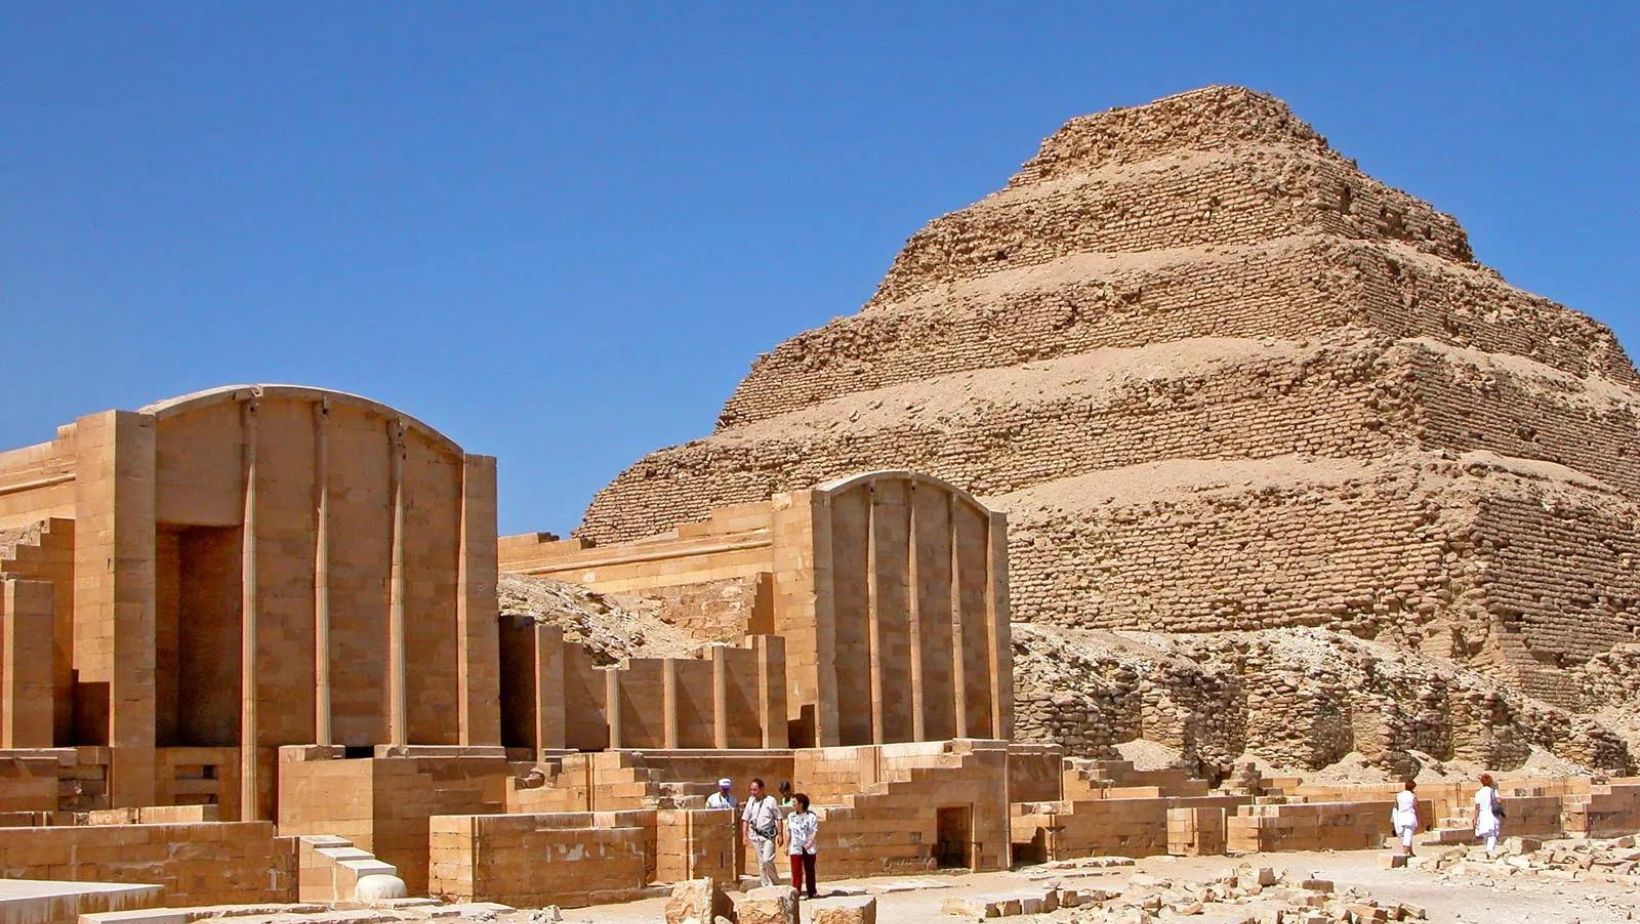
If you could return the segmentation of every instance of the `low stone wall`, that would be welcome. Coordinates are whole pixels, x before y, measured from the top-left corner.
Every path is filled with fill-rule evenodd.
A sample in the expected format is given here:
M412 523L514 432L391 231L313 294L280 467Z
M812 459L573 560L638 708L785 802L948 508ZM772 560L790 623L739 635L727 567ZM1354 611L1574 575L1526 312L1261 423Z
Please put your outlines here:
M1056 745L1010 743L1008 750L1008 799L1011 803L1059 800L1063 795L1063 749Z
M219 807L214 804L194 805L167 805L94 810L83 812L60 811L0 812L0 828L24 827L90 826L144 824L177 824L220 821Z
M533 815L468 815L432 817L430 824L429 894L453 901L494 901L520 907L580 907L635 899L650 881L647 853L655 812L610 812Z
M1594 837L1609 837L1630 834L1640 830L1640 785L1625 783L1593 787L1587 796L1568 798L1563 814L1563 826L1567 834Z
M655 881L673 883L706 877L726 886L735 883L737 873L738 813L725 809L661 810L656 813Z
M1114 798L1085 801L1040 803L1017 806L1010 825L1017 853L1041 861L1048 861L1107 855L1137 858L1169 854L1169 810L1197 808L1234 811L1252 801L1250 796L1206 796L1202 797Z
M508 782L514 778L513 767L501 756L463 756L459 749L450 754L378 758L334 759L340 748L280 748L278 822L284 834L338 835L396 867L411 894L422 894L428 887L429 817L451 814L478 814L505 809Z
M266 822L215 823L44 827L7 829L0 837L0 878L69 880L92 882L155 884L165 887L165 904L172 907L221 904L291 902L297 898L297 854L295 838L276 836L273 824Z
M1374 801L1368 802L1293 803L1242 806L1227 823L1227 849L1233 852L1378 849L1392 833L1389 803ZM1419 818L1433 818L1433 806L1428 800L1418 802Z

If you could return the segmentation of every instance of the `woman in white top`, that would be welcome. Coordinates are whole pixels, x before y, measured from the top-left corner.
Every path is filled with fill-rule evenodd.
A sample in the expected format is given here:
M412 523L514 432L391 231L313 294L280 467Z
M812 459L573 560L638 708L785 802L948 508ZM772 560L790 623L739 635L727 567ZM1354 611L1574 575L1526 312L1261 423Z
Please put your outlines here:
M812 899L817 897L816 867L816 839L819 823L818 816L810 810L810 798L805 794L799 793L794 796L795 810L786 818L786 834L790 856L793 888L802 893L807 882L806 896Z
M1397 793L1395 807L1392 812L1392 826L1395 834L1399 837L1402 850L1406 855L1412 855L1413 838L1418 826L1417 807L1417 800L1415 795L1416 781L1408 779L1402 792Z
M1500 832L1503 815L1502 802L1491 774L1483 773L1480 777L1481 786L1474 795L1473 801L1476 837L1484 838L1487 852L1489 856L1495 851Z

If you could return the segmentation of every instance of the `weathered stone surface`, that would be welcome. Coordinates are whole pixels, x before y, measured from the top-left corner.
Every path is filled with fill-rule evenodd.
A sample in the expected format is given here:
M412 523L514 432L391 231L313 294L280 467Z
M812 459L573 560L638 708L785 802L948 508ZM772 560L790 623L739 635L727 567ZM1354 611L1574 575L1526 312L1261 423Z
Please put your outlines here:
M674 886L665 906L665 924L680 924L691 919L697 922L713 921L716 916L731 916L734 911L734 904L713 879L702 878L678 883Z
M812 915L811 924L876 924L877 918L876 898L868 896L817 900L810 903Z
M796 890L790 887L777 885L752 889L746 892L735 905L737 924L799 924L799 899Z

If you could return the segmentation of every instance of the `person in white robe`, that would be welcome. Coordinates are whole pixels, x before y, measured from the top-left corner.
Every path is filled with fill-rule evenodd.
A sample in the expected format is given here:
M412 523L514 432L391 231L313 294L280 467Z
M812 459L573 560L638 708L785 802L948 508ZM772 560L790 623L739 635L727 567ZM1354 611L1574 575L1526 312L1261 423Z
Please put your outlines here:
M1502 802L1492 775L1483 773L1480 777L1481 786L1474 795L1473 806L1476 837L1484 839L1488 857L1495 853L1501 830L1501 822L1504 816Z
M1392 827L1395 834L1399 837L1402 850L1407 856L1412 854L1413 839L1418 827L1417 802L1415 793L1416 781L1408 779L1402 791L1397 794L1394 808L1391 813Z

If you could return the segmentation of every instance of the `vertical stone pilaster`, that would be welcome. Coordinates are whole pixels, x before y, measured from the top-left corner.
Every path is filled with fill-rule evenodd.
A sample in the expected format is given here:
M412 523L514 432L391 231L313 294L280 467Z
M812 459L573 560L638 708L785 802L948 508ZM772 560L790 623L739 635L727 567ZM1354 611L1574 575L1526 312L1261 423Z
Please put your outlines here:
M906 576L907 580L908 634L909 639L910 703L912 714L912 741L925 740L926 727L925 710L925 697L919 575L915 481L908 480L906 484L907 560Z
M496 462L493 457L466 455L463 467L457 597L458 617L457 637L459 721L459 742L465 746L500 744L500 675L496 654L499 643L497 596L498 564L496 524ZM558 688L561 701L562 682ZM561 674L561 644L559 654Z
M950 548L950 577L949 588L953 643L952 648L953 688L955 704L955 733L958 738L970 737L968 716L964 621L961 580L960 532L958 526L958 512L957 499L955 493L947 493L948 520L951 535Z
M613 750L623 748L624 709L622 701L619 669L605 669L606 691L605 695L609 742L609 748Z
M401 748L410 743L408 737L405 636L405 597L406 593L405 542L406 503L404 481L405 423L402 419L389 422L389 479L393 508L391 524L389 599L388 604L389 641L388 648L388 714L389 745Z
M787 697L788 683L787 651L784 638L778 636L758 636L753 638L753 648L756 654L758 678L758 706L762 731L762 748L785 748L790 746L787 721L788 709Z
M258 473L258 400L253 396L241 405L243 478L242 502L240 674L240 820L254 820L260 817L260 808L257 749L258 739L258 702L257 641L259 606L257 555Z
M329 515L329 465L328 432L329 398L323 396L314 405L314 501L315 517L314 590L315 744L328 745L332 744L330 658Z
M74 663L78 672L76 738L85 743L106 743L115 749L110 775L111 803L116 807L152 805L155 797L154 761L155 735L155 419L150 415L125 411L108 411L79 418L76 423Z
M680 739L679 726L679 682L676 659L669 657L662 660L662 679L663 747L669 749L678 748Z
M881 744L885 742L882 648L884 643L880 619L879 556L876 519L877 501L874 485L867 485L866 511L867 561L866 565L868 642L869 654L869 693L871 713L872 743Z
M987 524L987 552L986 561L988 589L986 615L992 711L990 737L1007 740L1012 736L1012 666L1007 559L1006 519L1003 513L991 512Z
M729 669L727 649L720 644L712 648L713 684L713 747L723 749L729 748L729 718L728 711ZM759 712L760 726L766 723L766 712ZM762 708L761 698L758 706Z
M537 625L533 629L535 650L534 705L535 727L535 748L561 750L566 747L567 721L565 706L565 671L563 629L557 627Z

